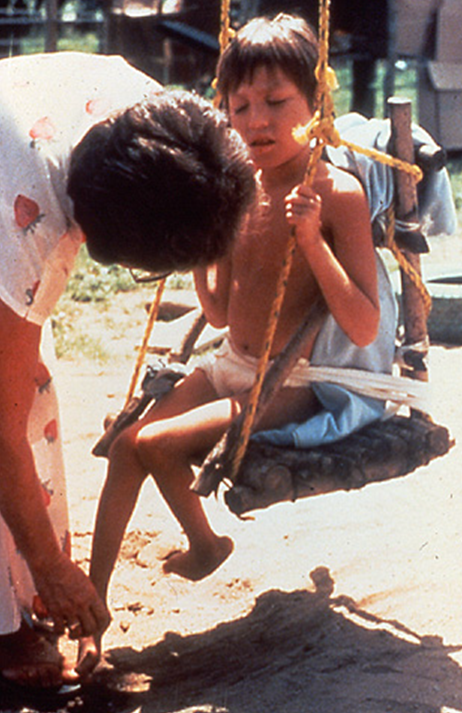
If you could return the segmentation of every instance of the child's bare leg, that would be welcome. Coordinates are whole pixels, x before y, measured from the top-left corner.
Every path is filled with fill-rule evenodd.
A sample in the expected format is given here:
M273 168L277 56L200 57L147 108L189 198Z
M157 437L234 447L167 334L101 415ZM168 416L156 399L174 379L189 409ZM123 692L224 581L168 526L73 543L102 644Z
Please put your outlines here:
M239 405L230 398L207 403L171 418L167 418L147 425L139 431L137 439L139 458L145 469L151 471L165 500L182 527L189 541L189 551L170 555L164 566L164 571L173 572L192 580L199 580L213 572L232 553L233 545L231 538L218 536L212 529L205 514L200 498L190 490L193 479L191 464L199 454L205 455L221 436L239 410ZM196 382L206 381L206 377L201 373L196 378Z
M185 552L176 552L171 554L165 562L163 568L165 573L175 573L187 579L194 581L200 580L214 572L230 555L234 548L233 541L228 536L218 536L211 528L204 511L199 497L189 489L193 478L191 470L186 466L181 474L178 467L175 463L175 476L163 479L157 470L156 480L163 496L175 516L181 524L189 542L189 549Z

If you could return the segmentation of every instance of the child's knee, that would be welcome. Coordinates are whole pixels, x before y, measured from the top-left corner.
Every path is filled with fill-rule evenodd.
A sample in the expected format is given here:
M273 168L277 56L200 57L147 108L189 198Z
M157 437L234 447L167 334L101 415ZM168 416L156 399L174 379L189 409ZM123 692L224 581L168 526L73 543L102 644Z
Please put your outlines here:
M112 461L125 462L136 457L136 452L137 448L136 441L136 432L130 428L125 428L117 437L111 446L109 453L109 459Z
M165 466L171 467L173 461L177 460L180 454L180 450L176 441L174 442L170 434L162 426L161 422L158 424L151 424L148 430L141 429L136 436L136 450L139 458L144 467L152 471L161 470Z

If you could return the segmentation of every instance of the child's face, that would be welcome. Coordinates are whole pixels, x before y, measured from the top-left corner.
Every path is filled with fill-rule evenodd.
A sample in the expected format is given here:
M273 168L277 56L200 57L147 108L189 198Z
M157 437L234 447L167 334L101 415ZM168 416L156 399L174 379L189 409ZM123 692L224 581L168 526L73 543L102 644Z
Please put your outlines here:
M256 166L264 170L281 166L302 153L303 147L293 138L292 131L296 126L308 123L312 117L308 102L295 83L279 68L270 69L262 65L255 71L251 81L243 81L228 97L229 112L232 125L242 136L250 148L252 158Z

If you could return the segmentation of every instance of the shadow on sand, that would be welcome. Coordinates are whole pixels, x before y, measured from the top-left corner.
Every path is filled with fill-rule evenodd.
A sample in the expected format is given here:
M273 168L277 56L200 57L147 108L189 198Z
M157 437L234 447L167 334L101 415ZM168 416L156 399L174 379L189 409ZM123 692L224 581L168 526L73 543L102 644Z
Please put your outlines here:
M439 637L423 637L398 622L380 619L356 606L354 601L345 596L333 597L334 583L327 569L322 567L310 573L316 591L268 591L258 598L252 611L243 618L222 624L209 631L187 636L167 632L162 641L139 652L129 648L117 648L107 652L107 661L93 683L83 690L82 694L65 706L27 708L28 711L72 711L76 713L112 713L134 711L141 713L318 713L440 713L445 709L462 711L462 668L449 656L462 648L445 646ZM2 711L19 709L6 706L2 696Z

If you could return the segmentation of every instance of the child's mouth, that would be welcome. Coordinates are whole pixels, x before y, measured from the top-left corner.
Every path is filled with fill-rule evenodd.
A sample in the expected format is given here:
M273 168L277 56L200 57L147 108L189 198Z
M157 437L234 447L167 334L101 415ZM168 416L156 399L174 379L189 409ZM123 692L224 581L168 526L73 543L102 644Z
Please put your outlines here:
M250 145L253 148L259 148L268 146L274 144L274 141L270 139L257 139L253 141L252 141Z
M265 154L267 152L271 150L275 143L272 139L256 139L250 143L250 147L253 153L257 155Z

